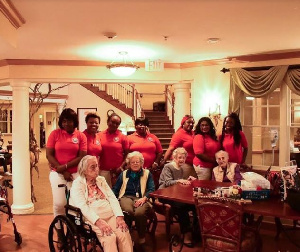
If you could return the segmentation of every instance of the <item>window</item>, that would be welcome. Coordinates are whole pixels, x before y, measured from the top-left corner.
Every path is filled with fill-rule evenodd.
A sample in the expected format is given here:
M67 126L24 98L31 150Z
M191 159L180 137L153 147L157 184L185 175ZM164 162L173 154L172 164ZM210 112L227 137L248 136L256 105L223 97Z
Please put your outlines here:
M12 110L10 109L1 109L0 112L0 129L1 133L12 133Z
M245 97L241 105L241 119L243 126L243 130L247 138L249 147L246 163L255 166L268 166L272 165L279 166L279 144L277 141L279 135L280 125L280 89L276 89L275 91L265 97L259 98ZM300 103L299 105L299 114L300 112ZM300 121L299 126L300 128Z

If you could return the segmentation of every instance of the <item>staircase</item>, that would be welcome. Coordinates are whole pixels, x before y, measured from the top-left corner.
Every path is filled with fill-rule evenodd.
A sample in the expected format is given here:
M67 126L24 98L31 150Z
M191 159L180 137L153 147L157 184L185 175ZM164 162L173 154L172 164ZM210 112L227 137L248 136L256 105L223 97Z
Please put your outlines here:
M168 117L166 112L155 111L149 110L144 110L145 117L148 118L150 127L149 125L150 132L158 137L162 145L164 153L167 149L168 149L170 141L174 132L171 122Z
M128 115L132 117L134 114L133 108L134 100L133 102L134 96L134 90L132 86L128 84L108 84L100 83L98 84L82 84L80 85L89 90L99 97L101 98L115 107L119 109Z

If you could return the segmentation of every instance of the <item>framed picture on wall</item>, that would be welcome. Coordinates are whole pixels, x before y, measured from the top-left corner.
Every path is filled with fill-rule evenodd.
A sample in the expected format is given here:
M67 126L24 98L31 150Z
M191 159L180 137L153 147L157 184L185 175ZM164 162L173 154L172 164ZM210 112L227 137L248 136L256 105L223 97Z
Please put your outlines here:
M85 118L88 113L93 112L97 112L97 108L77 108L77 112L79 121L78 130L81 131L85 130L86 128Z

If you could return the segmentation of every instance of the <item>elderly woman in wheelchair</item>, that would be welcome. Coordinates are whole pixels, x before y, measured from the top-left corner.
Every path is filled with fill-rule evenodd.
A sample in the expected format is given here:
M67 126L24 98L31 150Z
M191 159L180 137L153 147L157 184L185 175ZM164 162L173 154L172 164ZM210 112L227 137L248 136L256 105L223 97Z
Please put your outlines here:
M96 157L88 155L83 157L78 166L79 177L74 180L70 193L70 204L80 209L85 219L91 226L101 244L104 251L107 252L115 252L113 251L128 252L133 251L133 247L131 237L124 219L123 213L117 199L108 185L104 177L98 175L99 173L99 166Z

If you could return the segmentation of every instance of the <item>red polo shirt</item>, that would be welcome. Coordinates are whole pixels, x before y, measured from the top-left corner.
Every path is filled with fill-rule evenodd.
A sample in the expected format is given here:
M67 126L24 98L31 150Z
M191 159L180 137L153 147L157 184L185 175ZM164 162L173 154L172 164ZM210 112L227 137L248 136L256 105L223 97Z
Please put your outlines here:
M88 130L84 130L83 132L85 135L87 139L87 154L89 155L96 156L98 159L100 155L102 150L101 142L100 138L99 133L94 134L90 134L86 131Z
M242 163L243 153L243 148L248 148L248 143L244 133L241 131L240 130L241 141L239 145L240 146L236 146L235 147L233 134L225 134L223 142L223 147L226 152L228 152L229 156L229 162L237 163L240 164Z
M163 150L160 142L158 138L153 134L149 133L144 137L139 135L135 132L134 133L128 136L129 145L129 149L131 152L136 151L137 151L141 152L144 158L144 168L151 168L152 165L155 160L158 153L162 153Z
M53 131L49 135L46 147L51 148L55 150L55 157L59 164L65 164L69 162L77 157L79 151L87 151L87 140L85 135L81 132L76 129L75 130L72 134L67 133L65 130L61 129L57 129ZM71 173L73 173L77 172L77 166L73 166L75 167L68 167L67 171Z
M179 128L173 135L170 144L170 146L174 147L175 149L179 147L184 147L187 152L188 153L186 161L187 164L193 165L194 153L193 148L193 144L194 132L188 132L183 129L184 128Z
M103 170L109 171L110 170L114 170L120 167L124 159L124 151L129 149L129 146L127 137L119 130L118 130L114 133L111 134L106 130L99 133L100 138L102 147L102 150L100 158L100 169Z
M198 154L204 154L209 157L214 159L215 161L215 153L220 150L220 146L219 142L213 139L209 135L205 134L205 135L198 134L194 136L193 145L193 147L195 155ZM214 163L208 162L203 161L196 156L195 156L193 160L193 164L197 166L200 165L200 167L209 168L214 168Z

